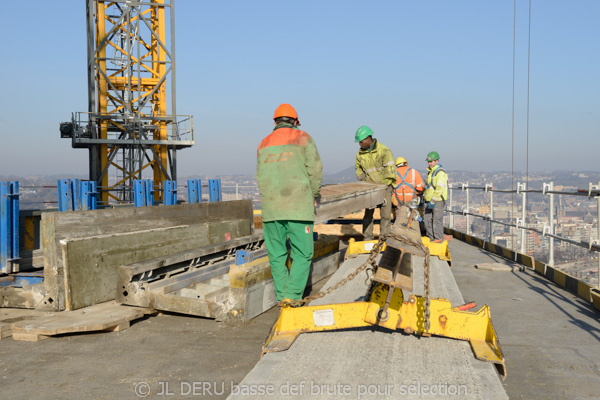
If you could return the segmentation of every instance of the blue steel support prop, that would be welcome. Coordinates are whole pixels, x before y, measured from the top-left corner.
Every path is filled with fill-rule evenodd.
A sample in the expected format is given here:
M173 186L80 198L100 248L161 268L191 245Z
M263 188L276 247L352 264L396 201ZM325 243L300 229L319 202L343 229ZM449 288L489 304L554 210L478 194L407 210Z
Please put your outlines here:
M93 181L80 181L77 179L66 179L57 181L57 190L59 211L80 210L93 210L97 209L97 183Z
M219 179L209 179L209 184L208 182L209 190L209 202L213 202L222 201L221 184L221 180Z
M11 229L13 237L12 242L12 252L11 257L13 261L19 259L19 195L19 181L11 182L11 192L9 195L10 200L12 204Z
M177 204L177 185L176 181L165 181L164 184L164 205L173 205Z
M154 192L153 185L153 181L149 179L145 179L141 180L134 180L134 207L154 206L154 201L153 196Z
M71 207L72 211L79 210L80 202L79 203L80 196L79 185L79 181L80 180L77 179L73 180L69 180L69 193L70 199Z
M57 180L58 202L59 212L68 211L69 203L69 180Z
M145 195L145 200L146 198L145 205L148 206L154 206L154 191L153 180L149 179L145 179L144 181Z
M8 182L1 182L0 185L0 273L10 273L8 266L10 234L9 236L9 211Z
M145 186L145 184L143 180L134 180L134 207L142 207L146 205Z
M79 183L80 188L79 191L79 210L97 210L97 183L94 181L83 181Z
M8 273L12 272L10 262L19 260L19 186L18 182L0 182L0 273Z
M188 180L188 203L191 204L202 203L202 189L201 178L196 180Z

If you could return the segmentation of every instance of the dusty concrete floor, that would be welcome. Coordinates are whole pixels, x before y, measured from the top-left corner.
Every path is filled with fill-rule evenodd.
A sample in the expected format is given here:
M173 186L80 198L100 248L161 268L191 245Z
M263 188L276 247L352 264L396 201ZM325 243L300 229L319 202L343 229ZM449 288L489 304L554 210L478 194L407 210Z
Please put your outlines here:
M201 397L212 399L224 399L228 396L230 382L239 383L260 358L262 344L278 314L275 308L249 322L242 324L227 324L208 319L169 314L148 317L133 324L129 329L119 332L66 335L51 338L38 342L15 341L9 338L0 341L0 393L4 399L131 399L141 398L136 393L136 386L141 396L151 390L147 398L161 398L157 394L168 384L169 392L185 390L195 382L218 382L217 392L221 392L221 382L225 383L224 394Z

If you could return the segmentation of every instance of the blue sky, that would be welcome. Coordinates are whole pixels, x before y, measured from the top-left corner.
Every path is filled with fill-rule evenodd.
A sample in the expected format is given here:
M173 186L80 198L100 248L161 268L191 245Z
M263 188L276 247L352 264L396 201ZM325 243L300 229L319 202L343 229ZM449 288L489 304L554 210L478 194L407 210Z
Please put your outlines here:
M400 1L206 1L176 0L177 113L194 115L196 146L178 153L178 176L254 174L257 144L271 131L273 110L284 101L297 108L302 126L315 139L327 173L334 173L353 165L357 148L353 134L360 125L371 126L376 138L419 169L425 168L425 155L432 150L438 151L446 170L494 171L511 169L511 130L513 63L513 1L454 0ZM72 149L68 140L60 140L59 122L69 120L72 111L87 111L85 6L83 1L52 1L4 2L0 31L3 53L0 71L4 95L0 99L0 130L4 143L0 151L0 175L27 175L42 174L87 175L87 150ZM576 170L597 170L600 140L600 2L595 0L552 1L532 0L529 155L529 171ZM515 103L515 170L526 171L526 142L528 1L517 0Z

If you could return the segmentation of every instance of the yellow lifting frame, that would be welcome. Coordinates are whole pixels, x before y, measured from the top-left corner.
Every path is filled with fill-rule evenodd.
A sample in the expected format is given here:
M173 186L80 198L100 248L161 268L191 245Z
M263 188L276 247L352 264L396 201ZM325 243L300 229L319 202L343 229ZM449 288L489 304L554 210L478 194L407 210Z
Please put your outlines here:
M370 301L299 307L294 308L286 305L281 308L279 318L275 323L263 347L263 353L282 351L287 350L301 333L329 331L370 326L378 326L393 330L402 330L406 333L427 336L433 335L468 341L476 358L483 361L494 363L502 379L506 378L505 360L494 328L492 324L490 310L487 305L476 312L462 311L457 307L453 308L449 300L440 298L432 298L430 302L430 329L425 333L425 298L411 294L406 302L401 289L392 289L392 297L386 310L385 304L389 294L389 286L381 283L373 283Z

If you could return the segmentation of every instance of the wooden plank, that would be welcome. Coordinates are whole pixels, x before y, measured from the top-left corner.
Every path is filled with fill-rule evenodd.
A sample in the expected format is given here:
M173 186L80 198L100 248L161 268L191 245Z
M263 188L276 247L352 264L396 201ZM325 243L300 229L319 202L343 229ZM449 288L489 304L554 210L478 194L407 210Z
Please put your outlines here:
M13 339L32 341L44 339L49 336L72 333L109 330L123 329L129 326L130 321L144 317L144 310L140 308L130 307L119 305L113 301L100 304L80 310L74 311L66 311L58 313L52 313L34 320L12 323L12 329Z
M341 236L346 237L362 237L362 225L355 224L351 225L341 224L320 224L314 226L314 231L320 234L329 235ZM380 232L380 228L378 224L374 224L374 235L378 236Z
M45 284L47 291L46 297L37 309L52 310L63 310L66 306L66 301L64 295L64 278L62 250L60 240L123 233L160 228L165 228L183 225L192 225L238 219L247 219L251 228L253 215L251 200L234 201L133 208L135 207L82 211L60 212L48 212L42 213L42 240L43 244Z
M30 321L35 319L46 315L46 313L41 312L29 309L8 308L4 308L0 310L0 339L5 338L12 336L12 324L26 321Z
M360 211L366 208L372 208L384 202L386 191L386 185L361 182L350 183L337 185L330 185L326 186L321 189L321 201L316 210L316 214L315 225L334 218L339 218L351 213Z
M228 238L236 238L250 234L249 220L237 220L194 225L187 227L164 228L144 231L65 240L61 243L63 256L65 295L65 306L67 310L74 310L115 299L116 295L118 266L167 255L176 252L184 251L224 241Z

